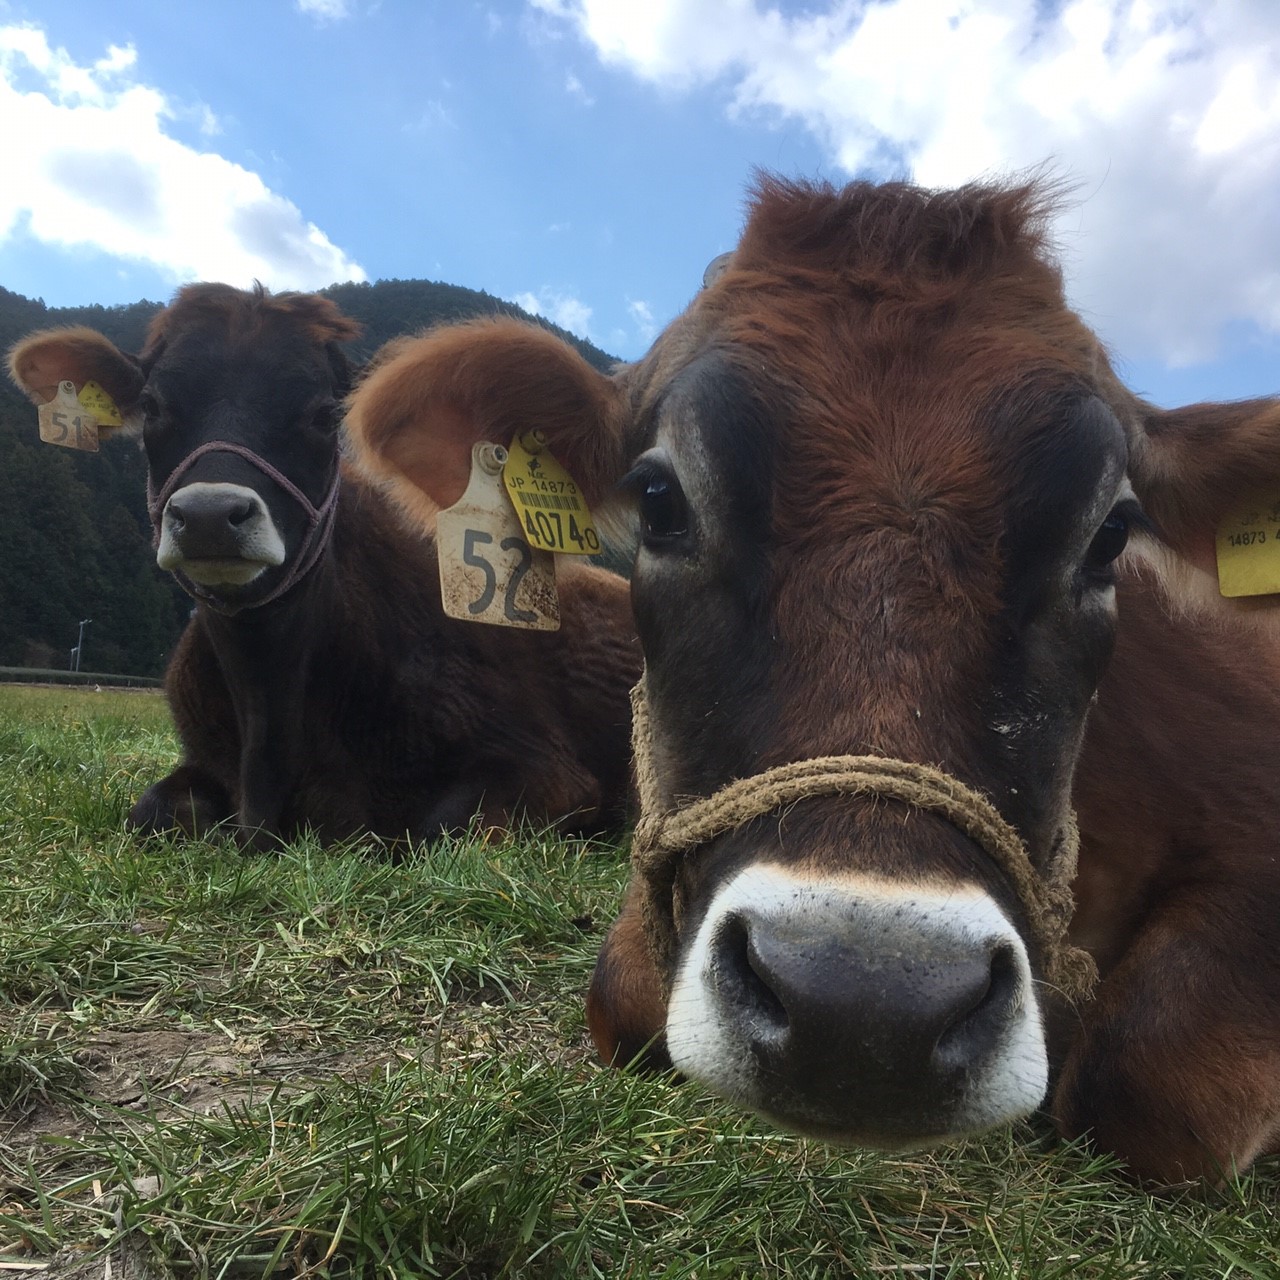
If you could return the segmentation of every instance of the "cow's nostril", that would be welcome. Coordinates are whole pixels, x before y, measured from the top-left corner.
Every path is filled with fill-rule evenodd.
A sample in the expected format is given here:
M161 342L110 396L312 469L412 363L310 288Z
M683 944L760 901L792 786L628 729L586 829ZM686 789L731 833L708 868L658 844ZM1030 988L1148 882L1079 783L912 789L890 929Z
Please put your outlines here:
M227 516L228 522L233 526L239 526L247 522L255 514L257 507L252 500L246 498L229 509Z
M747 1018L756 1034L777 1036L787 1031L790 1019L786 1009L771 983L767 968L753 944L749 922L740 914L733 914L726 919L718 932L714 947L714 980L722 998Z
M985 983L967 993L962 1003L956 1007L951 1021L939 1037L934 1052L935 1060L942 1066L967 1063L980 1058L988 1047L999 1039L1000 1030L1018 1010L1021 981L1014 949L1006 942L993 948Z

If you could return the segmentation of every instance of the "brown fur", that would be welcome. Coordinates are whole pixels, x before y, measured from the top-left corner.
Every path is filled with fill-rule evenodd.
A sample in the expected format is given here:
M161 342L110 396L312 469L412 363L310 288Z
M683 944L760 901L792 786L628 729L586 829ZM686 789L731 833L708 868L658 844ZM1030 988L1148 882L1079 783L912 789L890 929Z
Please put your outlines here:
M175 335L199 323L211 323L233 340L250 342L267 338L273 325L282 323L317 345L355 340L361 334L360 325L342 312L331 300L316 294L288 293L270 295L260 284L250 291L243 291L221 283L197 283L182 288L170 305L155 316L150 325L141 358L144 364L152 364L160 349Z

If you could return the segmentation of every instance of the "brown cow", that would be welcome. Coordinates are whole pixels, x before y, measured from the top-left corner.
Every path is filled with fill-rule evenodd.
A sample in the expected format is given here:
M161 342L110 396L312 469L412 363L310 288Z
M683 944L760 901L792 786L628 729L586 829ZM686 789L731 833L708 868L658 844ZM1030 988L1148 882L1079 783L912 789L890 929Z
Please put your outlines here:
M1209 577L1215 527L1257 485L1280 482L1280 403L1271 400L1160 411L1122 388L1095 336L1068 308L1043 233L1053 199L1032 184L932 193L905 185L830 187L761 179L735 255L638 364L606 379L565 349L506 325L440 333L400 352L403 411L363 423L364 446L440 503L457 492L435 459L443 447L462 460L476 437L503 440L530 413L589 490L602 495L620 480L642 528L631 590L646 661L650 806L661 814L775 768L824 756L875 755L912 774L935 767L929 801L807 793L679 849L665 901L653 867L637 879L601 953L588 1003L592 1031L604 1059L666 1061L784 1126L835 1140L897 1149L981 1130L1030 1112L1045 1097L1065 1134L1091 1133L1142 1177L1161 1182L1220 1175L1280 1146L1280 783L1275 645L1244 608L1232 619ZM1070 866L1073 801L1083 836L1074 932L1103 973L1094 1000L1071 1004L1046 978L1064 920L1034 907L977 823L940 816L939 789L1010 837L1028 882Z
M538 820L586 830L620 821L629 795L629 690L640 662L624 581L599 569L573 564L561 574L561 631L518 631L451 620L443 615L434 543L373 484L341 462L341 402L351 389L352 371L339 346L359 331L327 298L190 285L154 321L141 357L128 356L92 329L51 330L27 338L12 352L12 375L39 403L52 397L59 380L97 381L113 398L146 447L159 561L197 601L167 674L167 692L184 752L180 766L140 797L129 822L145 831L199 831L227 822L248 845L268 845L308 827L329 841L368 831L389 840L430 838L462 827L477 813L486 825L505 825L517 809Z

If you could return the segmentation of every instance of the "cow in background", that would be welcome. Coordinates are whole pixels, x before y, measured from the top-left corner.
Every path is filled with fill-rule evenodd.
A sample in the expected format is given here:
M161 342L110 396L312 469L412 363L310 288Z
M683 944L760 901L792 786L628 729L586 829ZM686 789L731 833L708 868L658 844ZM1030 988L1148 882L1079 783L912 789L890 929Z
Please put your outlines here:
M559 632L512 631L444 617L433 539L342 459L342 403L352 386L352 369L339 345L357 336L357 326L324 297L201 284L185 287L154 321L141 356L128 355L91 329L41 331L18 344L11 356L12 376L39 403L52 398L60 380L95 381L116 401L129 433L140 431L147 457L157 559L195 599L194 613L169 666L165 685L184 754L178 767L139 798L128 821L143 832L203 832L226 823L249 846L269 846L309 827L329 842L368 832L386 839L426 839L464 827L477 814L486 825L505 826L518 810L535 821L588 830L617 823L626 809L629 784L629 693L640 664L625 582L601 570L573 563L560 574L562 626Z
M679 847L659 877L647 861L602 949L588 1003L589 1023L605 1060L667 1062L783 1126L832 1140L899 1149L979 1131L1029 1113L1045 1097L1064 1134L1087 1133L1152 1182L1221 1177L1280 1147L1280 700L1268 602L1248 608L1219 599L1212 577L1214 530L1259 485L1280 495L1280 401L1266 400L1161 411L1122 387L1095 335L1068 309L1045 236L1053 199L1033 184L930 192L902 184L831 187L764 178L757 184L741 245L641 361L610 378L509 324L440 333L401 353L409 413L364 424L363 445L426 494L447 502L439 457L514 428L503 407L518 400L591 495L620 490L642 528L631 590L647 665L648 818L676 816L734 783L819 757L876 756L995 811L988 826L1010 832L1032 879L1069 865L1076 811L1082 836L1073 933L1102 971L1094 997L1072 1002L1046 980L1055 935L973 826L881 794L799 796Z

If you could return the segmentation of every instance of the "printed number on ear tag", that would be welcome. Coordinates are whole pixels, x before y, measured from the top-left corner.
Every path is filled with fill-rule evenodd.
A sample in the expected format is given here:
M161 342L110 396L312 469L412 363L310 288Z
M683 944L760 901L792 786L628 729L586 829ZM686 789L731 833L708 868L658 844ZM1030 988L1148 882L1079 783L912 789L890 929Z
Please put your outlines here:
M1280 502L1275 495L1268 495L1251 502L1224 519L1217 532L1216 551L1220 594L1230 598L1280 593Z
M578 485L546 447L540 433L533 430L512 441L503 470L503 480L524 535L531 547L563 554L590 555L599 553L601 544L586 502Z
M38 407L39 437L44 442L83 451L98 451L98 420L78 399L72 381L60 381L55 398Z
M560 624L553 555L528 545L502 485L502 470L508 452L500 446L482 441L473 446L470 480L460 500L438 515L436 533L444 613L462 620L529 629L557 630Z

